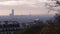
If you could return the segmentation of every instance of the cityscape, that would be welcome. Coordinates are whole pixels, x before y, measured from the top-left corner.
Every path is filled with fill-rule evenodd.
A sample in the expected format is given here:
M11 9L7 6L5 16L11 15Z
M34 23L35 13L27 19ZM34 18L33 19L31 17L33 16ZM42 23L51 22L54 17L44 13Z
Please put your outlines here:
M60 0L0 0L0 34L60 34Z

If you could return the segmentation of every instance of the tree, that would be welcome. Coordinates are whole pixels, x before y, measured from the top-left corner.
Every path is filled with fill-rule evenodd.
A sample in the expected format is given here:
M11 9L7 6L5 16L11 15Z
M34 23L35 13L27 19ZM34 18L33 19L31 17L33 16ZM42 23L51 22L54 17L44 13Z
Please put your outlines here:
M40 34L40 32L44 26L41 20L41 23L39 19L38 21L34 21L29 28L24 29L20 32L17 34ZM32 24L35 23L37 24Z
M52 11L57 11L58 13L60 13L60 9L57 9L60 6L60 2L58 0L53 0L53 1L51 0L53 3L48 3L49 2L45 3L45 6L48 9L48 13ZM55 9L56 8L56 9Z

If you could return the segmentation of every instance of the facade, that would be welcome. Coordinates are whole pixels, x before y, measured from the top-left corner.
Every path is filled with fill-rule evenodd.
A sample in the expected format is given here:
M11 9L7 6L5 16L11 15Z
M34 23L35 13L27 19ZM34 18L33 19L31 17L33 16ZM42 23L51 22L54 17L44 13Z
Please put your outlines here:
M20 26L18 22L14 21L0 21L0 34L18 34L18 33L20 30Z

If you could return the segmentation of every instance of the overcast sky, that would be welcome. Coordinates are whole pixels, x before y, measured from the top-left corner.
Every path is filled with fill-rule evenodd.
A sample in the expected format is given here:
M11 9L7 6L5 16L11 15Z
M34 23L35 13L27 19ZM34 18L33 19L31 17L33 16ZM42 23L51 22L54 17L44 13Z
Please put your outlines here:
M46 0L0 0L0 15L9 15L11 11L11 9L15 9L15 15L30 15L28 14L35 15L48 14L46 7L44 6L45 4L44 3L48 1ZM51 12L51 14L54 14L54 12Z

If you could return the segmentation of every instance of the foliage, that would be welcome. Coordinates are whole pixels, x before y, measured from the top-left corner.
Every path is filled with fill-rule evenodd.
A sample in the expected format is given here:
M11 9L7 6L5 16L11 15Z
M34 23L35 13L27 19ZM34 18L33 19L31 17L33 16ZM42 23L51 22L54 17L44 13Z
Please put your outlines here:
M19 34L40 34L40 32L43 27L43 23L41 22L38 23L38 21L33 21L35 22L31 22L36 24L32 24L29 26L30 27L23 30L24 31L19 32Z
M29 28L26 28L24 29L17 34L60 34L60 15L56 14L54 18L56 19L53 21L52 20L47 20L47 22L46 23L44 23L43 22L39 20L39 21L34 21L34 22L32 22L32 24L29 25ZM34 23L34 24L33 24Z

